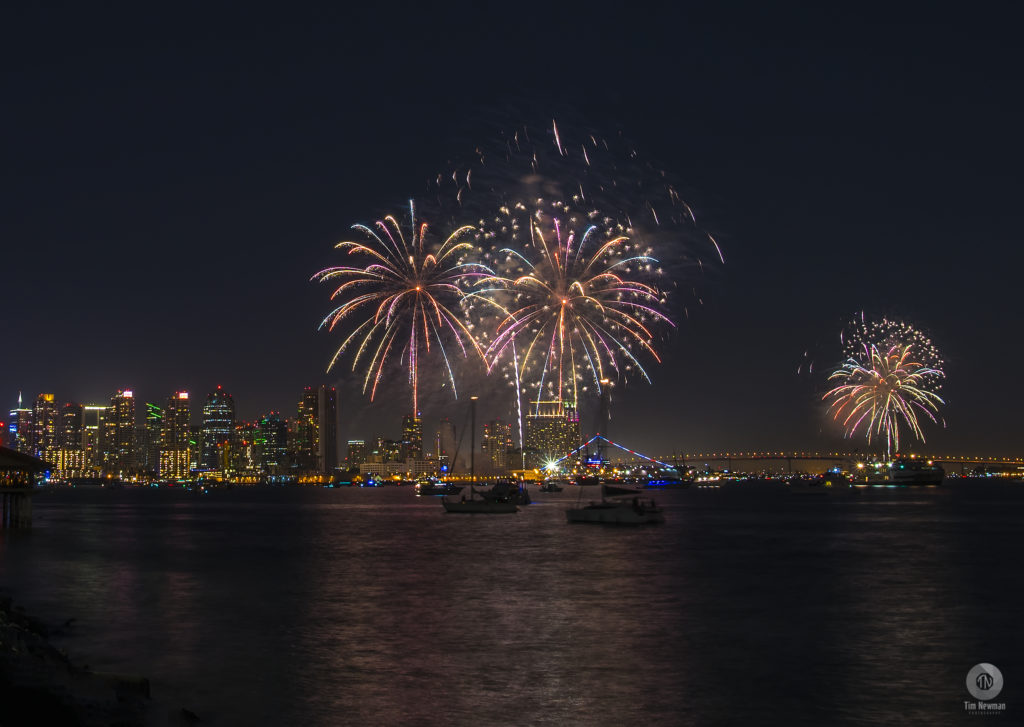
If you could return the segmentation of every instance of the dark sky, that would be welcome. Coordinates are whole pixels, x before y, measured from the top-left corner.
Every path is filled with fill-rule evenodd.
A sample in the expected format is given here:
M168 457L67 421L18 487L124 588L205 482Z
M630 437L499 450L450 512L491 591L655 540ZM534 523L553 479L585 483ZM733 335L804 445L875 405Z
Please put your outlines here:
M433 7L421 14L341 9L241 6L232 11L174 5L114 11L97 6L3 11L0 109L4 307L0 383L4 407L44 390L83 403L103 402L119 387L155 402L183 387L199 398L218 384L234 394L240 415L251 419L273 408L292 415L302 386L327 381L342 386L343 436L396 435L407 391L401 378L371 407L342 373L323 373L336 340L315 330L327 307L326 290L307 282L313 272L336 261L332 248L354 222L370 222L418 193L448 159L473 147L478 124L524 107L537 119L568 113L596 129L621 130L686 184L688 200L724 248L727 265L701 284L705 305L681 322L650 385L635 383L616 395L612 433L638 448L656 452L843 447L819 402L826 365L839 360L838 331L856 310L901 317L928 331L946 357L946 428L927 427L928 451L1020 454L1022 393L1015 383L1024 347L1019 334L1022 182L1020 55L1013 19L996 15L880 15L858 10L793 11L736 6L717 13L679 8L554 10L515 5L465 11ZM424 417L461 416L463 404L428 394ZM796 375L805 350L819 363L814 376ZM485 414L507 410L492 392Z

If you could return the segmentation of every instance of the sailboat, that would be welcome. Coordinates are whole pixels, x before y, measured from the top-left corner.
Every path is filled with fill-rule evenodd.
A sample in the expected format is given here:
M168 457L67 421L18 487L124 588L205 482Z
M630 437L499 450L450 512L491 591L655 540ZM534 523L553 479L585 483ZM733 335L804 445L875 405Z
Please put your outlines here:
M518 511L516 503L508 499L495 497L487 497L488 493L480 491L470 485L470 497L462 496L460 500L455 500L448 497L442 498L442 503L446 512L453 513L484 513L497 514L514 513Z
M631 525L664 523L664 512L652 498L645 497L640 489L622 488L601 484L601 500L584 506L566 509L566 514L568 523L627 524Z
M476 406L477 396L472 396L471 401L471 441L470 456L471 462L470 495L468 499L464 494L458 501L446 496L441 498L443 507L446 513L501 514L514 513L518 511L517 503L518 497L511 497L511 491L502 494L496 486L491 492L477 490L475 486L475 440Z

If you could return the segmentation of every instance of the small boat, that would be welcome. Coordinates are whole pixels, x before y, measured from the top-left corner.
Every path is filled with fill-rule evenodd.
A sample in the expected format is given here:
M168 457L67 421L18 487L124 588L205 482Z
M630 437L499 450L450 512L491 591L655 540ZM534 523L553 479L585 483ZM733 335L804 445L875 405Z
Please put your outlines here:
M628 488L618 488L602 484L602 499L598 502L592 502L587 505L566 510L567 522L573 523L632 524L653 524L664 523L664 512L652 498L644 497L642 491Z
M520 506L531 505L531 501L528 490L516 480L512 479L504 479L496 482L490 489L477 491L484 499L494 500L504 502L510 502Z
M563 491L563 487L559 485L556 481L552 480L548 480L543 483L538 489L542 492L551 493L555 493Z
M434 496L457 495L464 489L463 486L457 486L450 482L446 482L430 477L417 480L414 488L417 495L422 496Z
M486 493L479 491L471 485L470 487L471 493L469 498L463 495L459 501L444 496L441 501L445 511L449 513L507 514L518 512L516 503L506 498L488 497Z
M945 471L941 466L931 461L922 460L912 456L908 457L898 456L888 463L870 465L866 468L866 474L858 474L855 480L855 484L866 484L870 486L936 486L941 485L945 477Z

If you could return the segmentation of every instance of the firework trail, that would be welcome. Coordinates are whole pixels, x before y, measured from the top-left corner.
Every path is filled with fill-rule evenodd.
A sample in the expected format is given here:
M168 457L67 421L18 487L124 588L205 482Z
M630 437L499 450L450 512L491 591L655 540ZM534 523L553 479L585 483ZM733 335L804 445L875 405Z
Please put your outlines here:
M654 344L661 327L674 325L663 311L664 297L656 286L645 280L657 276L656 261L647 249L641 249L623 232L570 215L564 219L536 210L528 219L529 238L516 239L518 215L509 210L498 234L481 230L482 239L495 241L488 256L499 273L479 279L473 297L495 313L492 338L487 342L488 365L492 369L504 360L512 364L519 403L521 381L535 385L537 407L544 398L577 406L587 381L592 381L599 393L603 379L626 377L628 371L637 371L647 382L651 380L640 359L646 357L661 361Z
M863 429L869 444L876 438L885 438L887 455L900 451L900 428L905 428L920 441L926 441L921 426L921 415L937 423L939 407L945 403L939 394L944 377L942 360L936 348L926 336L906 323L890 320L870 321L862 313L841 335L846 361L827 378L836 385L823 396L835 421L841 422L847 436L852 437Z
M445 343L455 342L464 358L473 350L482 357L483 351L467 325L461 303L473 279L493 275L489 268L467 259L475 247L468 237L472 229L469 225L457 228L436 248L427 243L428 224L417 222L414 204L410 201L408 239L403 233L398 220L389 215L371 227L359 224L352 226L364 236L364 241L343 241L334 246L356 260L353 265L330 267L316 273L311 279L319 282L342 281L329 297L335 306L320 323L320 328L346 328L347 334L328 365L328 372L351 346L356 349L352 361L352 371L365 366L363 390L373 400L387 363L398 352L407 366L412 393L413 413L417 415L420 358L435 348L441 355L454 392L456 385Z
M546 201L558 200L574 208L594 211L631 229L633 237L670 253L675 267L692 267L700 272L724 262L723 252L715 237L699 226L693 207L681 196L676 178L644 157L622 133L608 136L565 125L550 117L546 123L497 129L488 142L477 146L472 156L453 162L428 185L429 196L439 213L451 219L490 219L496 209L513 208L520 203L532 206L539 199Z

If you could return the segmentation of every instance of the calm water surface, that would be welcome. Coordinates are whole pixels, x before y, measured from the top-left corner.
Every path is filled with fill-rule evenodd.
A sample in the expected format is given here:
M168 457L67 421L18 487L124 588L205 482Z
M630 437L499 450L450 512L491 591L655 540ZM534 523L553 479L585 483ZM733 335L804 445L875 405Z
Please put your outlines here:
M661 493L667 524L638 529L566 524L564 511L579 491L535 495L535 504L508 516L446 515L436 498L419 499L408 489L237 489L200 496L168 490L42 492L35 500L35 527L30 533L0 532L0 588L42 620L54 625L76 619L59 644L92 669L148 675L156 697L188 707L210 725L446 724L455 725L580 725L977 723L1024 724L1024 531L1024 484L961 480L933 489L878 490L848 495L795 495L767 482ZM965 673L984 660L1003 670L1005 714L969 718L963 711Z

